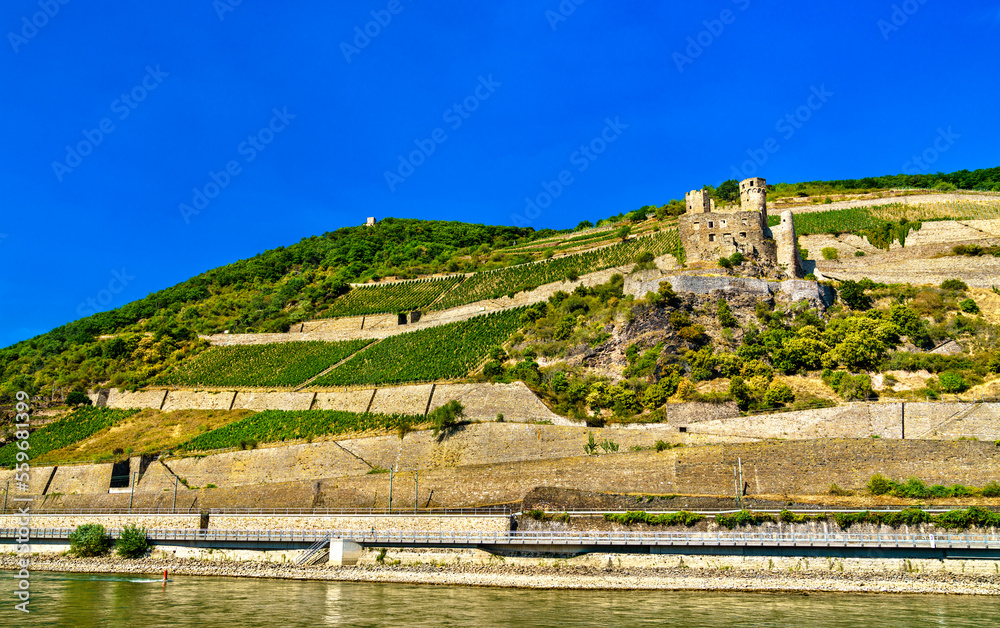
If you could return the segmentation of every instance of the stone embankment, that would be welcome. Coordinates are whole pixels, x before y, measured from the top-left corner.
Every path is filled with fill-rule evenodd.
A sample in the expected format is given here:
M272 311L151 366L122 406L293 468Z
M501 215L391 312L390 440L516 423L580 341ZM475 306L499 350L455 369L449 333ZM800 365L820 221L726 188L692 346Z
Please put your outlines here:
M977 193L945 193L943 194L912 194L904 196L894 195L882 197L871 197L846 201L840 201L829 204L803 205L798 206L782 204L775 206L779 209L791 209L795 214L885 205L894 204L917 205L935 203L961 202L965 203L976 202L995 202L1000 200L1000 195Z
M497 558L471 549L448 552L390 552L384 565L376 562L376 551L366 550L358 567L308 566L252 562L215 562L191 559L130 559L108 558L75 559L53 554L34 556L31 571L143 574L158 578L166 569L174 580L186 576L209 576L307 580L523 588L597 590L680 590L835 592L1000 595L1000 579L997 561L924 561L876 559L811 559L748 557L657 556L595 554L566 560L539 558ZM16 571L16 556L0 556L0 570Z

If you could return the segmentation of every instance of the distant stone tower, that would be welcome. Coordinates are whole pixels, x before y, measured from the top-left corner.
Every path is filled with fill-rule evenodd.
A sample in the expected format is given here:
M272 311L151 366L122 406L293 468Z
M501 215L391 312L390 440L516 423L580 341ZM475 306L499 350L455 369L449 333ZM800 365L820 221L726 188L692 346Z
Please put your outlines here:
M715 212L715 201L708 195L704 189L699 190L692 190L686 194L686 211L688 214L707 213Z
M758 177L743 180L740 184L741 207L743 211L760 211L763 215L765 225L767 216L766 209L766 183L765 179Z
M769 228L776 243L778 265L783 267L789 278L800 278L804 276L803 265L796 246L796 235L792 210L786 209L781 212L779 225Z

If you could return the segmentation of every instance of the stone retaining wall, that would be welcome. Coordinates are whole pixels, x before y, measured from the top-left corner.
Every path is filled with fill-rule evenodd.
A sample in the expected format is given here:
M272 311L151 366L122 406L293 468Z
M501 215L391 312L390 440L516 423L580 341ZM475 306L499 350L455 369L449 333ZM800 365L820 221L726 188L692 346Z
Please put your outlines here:
M378 531L405 531L504 532L510 529L509 519L505 516L434 516L378 515L345 516L335 515L210 515L208 530L321 530L368 531L372 529Z
M177 410L193 409L204 410L229 410L232 406L236 395L235 391L215 392L176 390L168 393L162 409L166 412Z
M260 411L267 410L309 410L312 405L315 393L309 392L254 392L240 391L236 393L232 409L243 409Z
M95 523L102 525L107 529L119 529L127 525L135 525L148 529L198 529L200 525L200 514L186 515L82 515L32 514L30 527L34 529L51 528L74 529L81 525ZM19 516L9 515L0 515L0 528L14 528L19 527Z

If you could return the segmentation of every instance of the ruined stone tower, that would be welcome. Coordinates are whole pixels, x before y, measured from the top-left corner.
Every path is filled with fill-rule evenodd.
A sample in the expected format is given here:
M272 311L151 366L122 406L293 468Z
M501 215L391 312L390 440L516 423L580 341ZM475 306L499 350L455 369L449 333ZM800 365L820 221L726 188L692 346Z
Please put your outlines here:
M763 213L765 225L767 220L766 205L766 183L765 179L758 177L743 180L740 185L741 208L745 211L758 211Z
M781 212L779 225L769 228L776 243L777 253L777 264L785 269L786 274L792 278L799 278L803 276L803 265L796 246L796 234L794 224L793 214L790 209L786 209Z
M703 213L710 213L715 211L715 201L703 190L692 190L686 194L686 210L688 214Z
M689 261L717 262L721 257L730 257L737 252L768 265L780 267L788 277L797 278L802 276L802 265L795 243L795 231L791 211L782 212L781 222L773 228L768 227L765 179L757 177L744 180L740 184L741 206L737 209L717 209L714 202L704 190L693 190L686 195L686 213L679 218L678 229Z

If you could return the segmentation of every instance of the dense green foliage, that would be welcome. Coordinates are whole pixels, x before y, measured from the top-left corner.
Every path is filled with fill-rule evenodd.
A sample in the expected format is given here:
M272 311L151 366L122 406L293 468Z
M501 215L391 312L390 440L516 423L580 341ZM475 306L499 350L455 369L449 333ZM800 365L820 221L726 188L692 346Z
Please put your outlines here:
M100 556L107 552L112 542L101 524L84 524L79 526L69 535L70 547L70 553L80 557Z
M147 538L145 529L132 524L128 524L121 530L119 535L115 542L115 549L119 556L126 558L138 558L144 555L149 548L150 544Z
M384 286L358 287L352 289L343 296L334 301L330 308L321 313L323 317L357 316L375 314L406 312L428 306L444 293L462 281L462 275L441 279L408 281L389 284Z
M341 342L325 342L315 341L214 347L185 362L160 378L159 383L175 385L233 386L293 386L304 382L369 345L373 340L361 339Z
M518 308L469 319L465 321L438 326L389 337L378 344L352 358L315 382L316 386L336 386L366 384L378 385L417 381L426 381L464 377L483 363L492 348L503 344L521 325L522 309Z
M950 173L920 174L903 174L855 179L802 182L793 184L779 183L773 187L781 193L786 187L791 191L812 195L841 191L912 188L923 189L936 189L947 183L952 189L1000 191L1000 167L970 171L962 170Z
M182 449L200 451L228 448L245 447L249 444L279 442L298 439L309 439L330 435L363 432L371 430L389 430L422 422L424 417L403 414L381 415L367 413L363 414L339 411L316 410L306 411L289 411L269 410L254 414L246 418L200 435L183 445Z
M139 412L138 410L126 410L85 406L71 412L68 416L38 429L31 433L30 442L31 446L30 453L32 460L49 452L66 447L89 437ZM8 468L15 463L15 455L19 450L15 441L0 448L0 466Z
M915 499L942 498L957 498L978 496L991 497L1000 497L1000 486L995 480L982 488L965 486L958 484L951 486L935 485L929 486L918 478L910 478L905 482L900 483L877 473L871 477L867 484L867 488L872 495L891 495L895 497Z
M557 282L588 273L634 262L645 252L650 252L657 256L669 253L684 258L676 230L671 229L661 233L585 252L581 254L476 274L448 293L434 308L445 309L481 300L510 296L545 284Z
M856 524L885 525L897 528L904 525L912 526L929 523L941 528L962 530L974 527L983 528L1000 527L1000 513L994 512L977 507L971 507L964 510L954 510L943 513L935 514L928 513L918 508L908 508L896 513L873 512L867 511L852 513L835 513L834 518L838 526L846 530Z
M689 527L693 526L705 519L704 515L683 511L659 514L652 514L642 511L631 511L624 513L604 513L605 521L631 526L640 523L652 526L678 526L683 525Z

